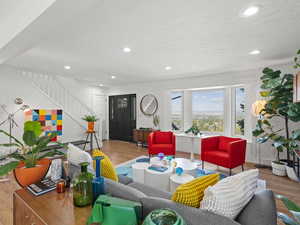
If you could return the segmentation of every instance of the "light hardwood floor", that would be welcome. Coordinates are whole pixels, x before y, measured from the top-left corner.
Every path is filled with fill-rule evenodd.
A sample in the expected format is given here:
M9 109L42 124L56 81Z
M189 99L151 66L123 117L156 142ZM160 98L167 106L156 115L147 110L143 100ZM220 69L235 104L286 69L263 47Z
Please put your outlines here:
M135 144L126 142L118 141L106 141L104 143L103 150L111 159L115 166L116 165L122 163L135 158L142 155L148 156L147 149L138 147ZM292 200L299 204L300 204L300 184L290 180L286 177L282 177L274 176L269 169L260 169L260 178L266 180L267 184L267 188L272 189L275 193L284 195L288 197ZM12 175L10 181L6 183L0 183L0 225L13 225L12 214L12 195L14 191L20 188L14 180ZM287 212L287 211L281 202L277 202L278 211ZM176 157L183 157L188 158L190 154L178 152ZM250 163L246 163L245 169L249 169L254 168L254 165ZM238 169L233 170L234 173L240 172L240 168L236 168ZM199 158L199 155L194 156Z

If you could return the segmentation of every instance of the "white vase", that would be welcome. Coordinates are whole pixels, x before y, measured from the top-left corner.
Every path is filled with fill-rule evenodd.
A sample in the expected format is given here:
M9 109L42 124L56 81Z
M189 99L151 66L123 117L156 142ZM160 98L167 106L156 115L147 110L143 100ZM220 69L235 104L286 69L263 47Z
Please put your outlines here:
M299 182L299 178L297 176L295 171L293 167L290 167L286 165L285 168L286 166L286 171L289 178L292 180Z
M284 176L288 175L286 173L286 169L285 164L280 164L276 162L272 161L272 173L278 176Z

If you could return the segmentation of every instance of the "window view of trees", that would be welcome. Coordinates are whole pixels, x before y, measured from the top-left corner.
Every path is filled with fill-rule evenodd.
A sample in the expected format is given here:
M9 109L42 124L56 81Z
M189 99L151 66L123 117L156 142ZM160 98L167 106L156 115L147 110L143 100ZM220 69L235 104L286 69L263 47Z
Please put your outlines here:
M238 135L244 135L245 114L245 89L243 88L235 88L235 134Z
M172 126L172 130L182 130L183 128L183 92L172 92L171 95L171 116Z
M192 91L192 120L193 124L197 126L201 131L216 132L224 132L224 89L218 90L210 90Z

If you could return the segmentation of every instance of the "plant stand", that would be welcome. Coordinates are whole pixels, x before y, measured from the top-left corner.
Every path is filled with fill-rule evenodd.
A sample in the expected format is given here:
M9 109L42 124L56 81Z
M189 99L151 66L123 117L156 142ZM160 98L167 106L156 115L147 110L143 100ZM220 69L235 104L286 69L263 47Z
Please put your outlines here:
M98 141L96 134L96 132L94 131L87 131L86 142L85 142L83 150L85 150L86 146L87 143L89 138L90 138L89 143L90 141L90 151L94 150L93 149L93 138L95 138L98 149L100 149Z

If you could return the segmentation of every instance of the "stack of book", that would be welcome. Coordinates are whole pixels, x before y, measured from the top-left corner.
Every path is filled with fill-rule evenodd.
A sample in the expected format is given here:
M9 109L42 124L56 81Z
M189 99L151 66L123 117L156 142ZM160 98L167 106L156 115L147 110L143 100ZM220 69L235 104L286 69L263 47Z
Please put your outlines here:
M52 179L46 178L34 184L27 186L27 190L28 190L33 194L36 196L38 196L44 194L53 190L56 189L56 183L51 180Z

